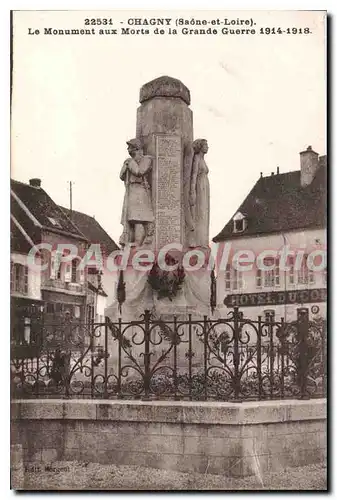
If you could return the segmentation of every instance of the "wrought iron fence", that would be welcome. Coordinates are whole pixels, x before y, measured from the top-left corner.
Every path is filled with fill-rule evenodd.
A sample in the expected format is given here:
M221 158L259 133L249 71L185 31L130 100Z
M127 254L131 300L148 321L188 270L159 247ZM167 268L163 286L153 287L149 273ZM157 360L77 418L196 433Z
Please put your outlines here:
M11 379L12 397L17 398L27 397L102 398L200 400L232 401L323 397L326 393L326 321L309 321L308 310L299 310L297 320L290 323L245 318L237 307L226 318L214 320L208 318L194 319L190 316L182 320L164 321L153 317L148 310L135 322L112 322L107 318L105 322L87 325L74 322L68 317L56 324L40 324L40 328L34 327L34 339L13 341L11 352Z

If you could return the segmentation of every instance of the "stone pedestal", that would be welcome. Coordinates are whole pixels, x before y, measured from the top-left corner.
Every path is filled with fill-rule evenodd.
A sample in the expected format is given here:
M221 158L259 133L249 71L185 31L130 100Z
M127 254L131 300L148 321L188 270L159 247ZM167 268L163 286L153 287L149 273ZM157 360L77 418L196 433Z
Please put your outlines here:
M119 305L116 300L105 309L105 316L108 316L112 321L116 321L121 317L123 322L139 320L141 314L143 314L145 309L152 311L153 307L153 295L152 290L148 282L148 272L138 271L134 269L130 264L123 273L123 277L125 285L125 290L126 300L123 304L121 313L119 310Z

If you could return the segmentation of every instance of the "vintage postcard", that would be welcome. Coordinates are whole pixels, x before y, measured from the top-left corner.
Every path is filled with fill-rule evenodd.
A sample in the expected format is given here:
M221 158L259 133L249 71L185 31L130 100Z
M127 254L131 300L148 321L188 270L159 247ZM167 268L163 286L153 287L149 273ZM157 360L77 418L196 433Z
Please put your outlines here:
M11 489L29 490L326 490L327 424L326 403L327 231L327 16L325 11L139 11L13 11L11 18L11 327Z

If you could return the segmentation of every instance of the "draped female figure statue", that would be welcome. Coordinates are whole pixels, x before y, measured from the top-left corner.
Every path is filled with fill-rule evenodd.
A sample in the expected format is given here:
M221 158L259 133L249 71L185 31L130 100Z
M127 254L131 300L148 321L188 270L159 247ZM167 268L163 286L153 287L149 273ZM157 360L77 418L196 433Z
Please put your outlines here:
M187 226L189 229L189 246L194 247L208 247L209 243L209 224L210 202L210 192L208 176L209 171L205 161L204 156L208 151L208 147L207 140L203 139L198 139L193 142L193 156L190 154L191 162L191 173L189 191L189 212L187 215Z

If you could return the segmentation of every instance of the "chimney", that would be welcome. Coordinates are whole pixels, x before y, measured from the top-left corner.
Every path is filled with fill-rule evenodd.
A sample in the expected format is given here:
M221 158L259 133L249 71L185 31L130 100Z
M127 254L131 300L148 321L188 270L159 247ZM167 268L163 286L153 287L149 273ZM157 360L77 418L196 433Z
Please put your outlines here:
M301 152L300 153L301 178L301 186L304 187L310 185L315 176L319 165L318 158L318 153L312 150L312 146L308 146L306 150Z
M41 179L37 178L33 178L29 180L29 185L33 187L40 188L41 186Z

